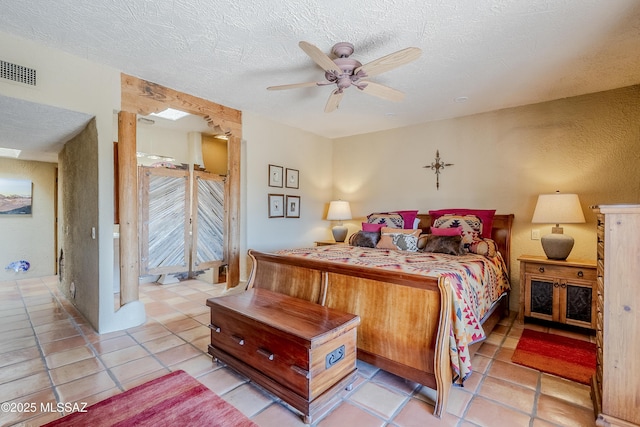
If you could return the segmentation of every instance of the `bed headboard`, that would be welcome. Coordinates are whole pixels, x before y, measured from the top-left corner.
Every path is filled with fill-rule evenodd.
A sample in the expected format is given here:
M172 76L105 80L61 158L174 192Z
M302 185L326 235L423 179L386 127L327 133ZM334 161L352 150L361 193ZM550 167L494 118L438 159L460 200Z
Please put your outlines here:
M507 267L507 269L510 273L510 256L511 234L514 216L514 214L506 214L500 215L496 214L493 219L492 232L492 238L496 243L503 257ZM421 219L420 226L424 233L428 233L432 222L431 216L428 214L418 214L417 217Z

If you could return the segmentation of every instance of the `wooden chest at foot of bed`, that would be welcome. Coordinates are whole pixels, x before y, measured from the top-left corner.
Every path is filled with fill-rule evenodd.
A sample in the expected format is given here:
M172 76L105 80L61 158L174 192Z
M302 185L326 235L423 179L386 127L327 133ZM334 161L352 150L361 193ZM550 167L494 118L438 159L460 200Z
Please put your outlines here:
M356 369L356 333L360 317L299 299L262 289L255 288L242 293L207 299L211 314L211 343L208 351L213 357L225 363L282 399L303 414L305 422L310 423L313 416L322 410L336 394L354 382Z

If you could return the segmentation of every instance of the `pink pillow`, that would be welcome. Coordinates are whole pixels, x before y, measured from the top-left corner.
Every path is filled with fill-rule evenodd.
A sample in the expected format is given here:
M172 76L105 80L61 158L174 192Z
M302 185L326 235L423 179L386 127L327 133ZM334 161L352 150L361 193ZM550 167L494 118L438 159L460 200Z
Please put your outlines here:
M446 214L463 215L476 215L482 222L482 237L488 238L492 238L492 227L493 219L496 210L468 209L453 208L453 209L430 210L429 214L431 217L432 223L441 216Z
M413 228L415 219L416 219L418 212L418 210L397 210L399 211L395 211L402 216L404 223L404 229Z
M448 228L440 228L430 227L431 234L437 236L451 236L462 235L462 227Z
M381 223L380 224L372 223L367 223L363 222L362 225L362 231L375 232L379 232L384 225L385 227L385 224Z

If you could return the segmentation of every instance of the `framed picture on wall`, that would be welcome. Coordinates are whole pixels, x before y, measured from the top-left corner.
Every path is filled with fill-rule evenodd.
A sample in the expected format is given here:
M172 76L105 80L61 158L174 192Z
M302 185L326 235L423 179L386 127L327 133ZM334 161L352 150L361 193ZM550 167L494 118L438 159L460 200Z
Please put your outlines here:
M294 196L286 195L286 218L300 218L300 196Z
M0 215L32 215L32 180L12 179L0 178Z
M285 184L287 188L293 188L298 189L299 187L299 171L295 169L286 168L286 173L286 184Z
M268 194L268 214L269 218L273 218L284 217L284 194Z
M273 165L269 164L269 187L278 187L283 188L283 178L284 180L283 173L284 171L282 166Z

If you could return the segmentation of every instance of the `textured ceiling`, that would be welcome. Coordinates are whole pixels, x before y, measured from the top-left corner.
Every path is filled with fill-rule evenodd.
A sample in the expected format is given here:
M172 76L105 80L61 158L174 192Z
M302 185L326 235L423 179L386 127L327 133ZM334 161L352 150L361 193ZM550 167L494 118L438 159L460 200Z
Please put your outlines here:
M347 1L325 0L268 1L264 0L107 0L92 2L33 0L26 2L0 0L0 30L53 47L165 86L331 138L346 136L605 90L640 83L640 0L373 0ZM423 49L420 59L371 79L407 93L405 100L399 103L381 100L349 87L337 111L327 114L322 110L333 87L327 86L267 92L266 86L322 80L324 72L297 46L300 40L308 41L328 54L334 43L347 40L355 45L353 57L365 63L411 45ZM454 102L457 97L468 97L467 102Z

